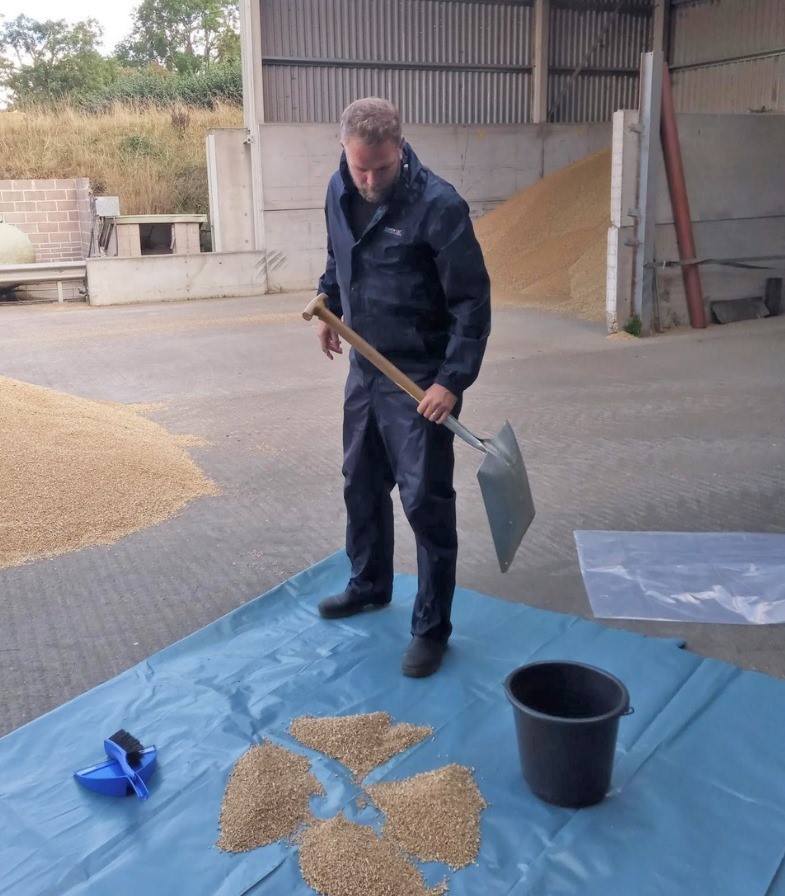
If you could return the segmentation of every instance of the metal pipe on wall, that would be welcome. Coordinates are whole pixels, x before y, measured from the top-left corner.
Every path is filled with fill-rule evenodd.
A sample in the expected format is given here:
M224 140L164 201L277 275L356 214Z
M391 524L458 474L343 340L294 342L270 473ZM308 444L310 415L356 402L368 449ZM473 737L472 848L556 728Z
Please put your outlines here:
M707 324L699 270L697 265L683 263L696 260L696 253L676 120L669 72L667 64L663 66L662 85L662 104L660 128L666 174L668 182L683 278L690 324L694 328L705 328Z

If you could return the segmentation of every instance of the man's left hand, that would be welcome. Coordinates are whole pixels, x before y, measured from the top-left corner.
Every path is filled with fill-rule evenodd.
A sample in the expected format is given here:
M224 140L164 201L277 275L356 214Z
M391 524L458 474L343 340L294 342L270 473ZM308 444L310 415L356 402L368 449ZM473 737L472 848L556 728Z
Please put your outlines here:
M457 396L444 387L435 383L427 389L423 398L416 411L435 423L443 423L450 414L457 401Z

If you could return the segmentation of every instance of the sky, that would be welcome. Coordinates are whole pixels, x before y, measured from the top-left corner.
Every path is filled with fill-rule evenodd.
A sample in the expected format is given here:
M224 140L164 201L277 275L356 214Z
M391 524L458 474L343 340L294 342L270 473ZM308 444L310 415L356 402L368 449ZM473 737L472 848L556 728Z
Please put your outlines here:
M67 4L63 4L62 0L0 0L0 12L6 20L13 19L22 14L39 21L66 19L70 24L89 18L95 18L104 29L104 42L100 48L103 53L110 53L118 43L128 35L132 27L131 13L140 4L142 0L68 0Z

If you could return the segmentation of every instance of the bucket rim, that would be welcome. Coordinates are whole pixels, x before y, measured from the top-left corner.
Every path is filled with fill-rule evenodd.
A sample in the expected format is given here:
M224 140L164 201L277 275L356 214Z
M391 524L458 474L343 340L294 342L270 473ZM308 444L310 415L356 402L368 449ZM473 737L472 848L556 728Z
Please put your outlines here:
M604 721L609 721L629 713L630 707L630 699L629 692L625 684L617 677L606 670L596 666L578 661L558 660L542 660L529 663L525 663L512 670L505 679L504 688L509 702L516 708L534 718L570 725L581 724L594 724ZM615 683L620 690L621 699L617 707L603 714L584 717L564 717L541 712L532 708L519 700L512 692L511 683L514 677L525 669L529 669L546 665L557 666L567 666L584 669L597 673Z

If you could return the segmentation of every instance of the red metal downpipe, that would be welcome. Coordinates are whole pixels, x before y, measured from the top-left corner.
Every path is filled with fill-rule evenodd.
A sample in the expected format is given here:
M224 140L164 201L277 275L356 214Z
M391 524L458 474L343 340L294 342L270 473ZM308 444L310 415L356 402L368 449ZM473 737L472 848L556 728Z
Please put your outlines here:
M680 258L682 262L696 259L696 253L681 152L677 128L668 66L664 63L662 83L661 136L663 152ZM682 272L690 324L694 328L703 328L707 326L700 276L697 264L682 264Z

